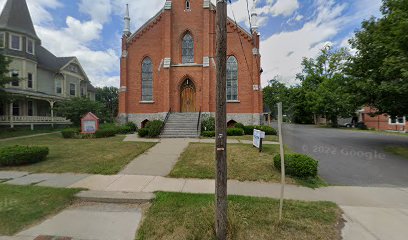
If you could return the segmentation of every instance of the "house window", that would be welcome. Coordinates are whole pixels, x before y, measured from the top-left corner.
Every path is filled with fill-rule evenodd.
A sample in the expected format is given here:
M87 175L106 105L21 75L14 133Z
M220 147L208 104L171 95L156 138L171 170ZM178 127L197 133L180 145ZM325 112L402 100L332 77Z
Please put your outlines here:
M153 101L153 65L151 59L147 57L143 60L142 67L142 101Z
M33 116L33 102L32 101L28 101L27 104L27 112L28 116Z
M0 116L4 116L4 106L2 102L0 102Z
M190 0L186 0L186 8L185 6L186 10L191 10L191 7Z
M21 51L22 50L21 41L21 36L13 34L11 34L10 37L10 49L15 50Z
M28 73L27 82L27 87L29 88L33 88L33 77L32 73Z
M55 84L55 90L56 94L62 94L62 81L58 79L56 79Z
M5 48L5 33L4 32L0 32L0 48Z
M72 96L76 96L76 85L74 84L70 84L70 95Z
M184 35L182 42L182 62L183 64L190 63L194 63L194 42L193 38L190 33L188 33Z
M406 121L406 118L403 116L398 116L396 117L390 117L389 122L389 124L394 125L405 125Z
M17 70L12 70L11 72L12 82L11 80L11 85L17 87L19 86L19 71Z
M34 41L32 39L28 39L27 37L27 44L26 49L27 53L34 54Z
M227 63L227 85L226 89L227 95L227 100L230 101L237 101L238 99L238 66L237 59L233 56L232 56L228 58Z
M18 102L14 102L13 105L13 116L20 116L20 106Z

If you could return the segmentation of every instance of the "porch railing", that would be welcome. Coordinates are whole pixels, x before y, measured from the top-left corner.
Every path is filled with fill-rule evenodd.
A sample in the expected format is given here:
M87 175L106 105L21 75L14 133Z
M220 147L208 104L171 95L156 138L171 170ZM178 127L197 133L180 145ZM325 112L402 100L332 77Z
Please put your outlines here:
M0 116L0 123L11 123L9 122L17 123L68 123L66 124L72 123L67 119L63 117L59 117L41 116L11 116L12 119L10 119L10 116Z

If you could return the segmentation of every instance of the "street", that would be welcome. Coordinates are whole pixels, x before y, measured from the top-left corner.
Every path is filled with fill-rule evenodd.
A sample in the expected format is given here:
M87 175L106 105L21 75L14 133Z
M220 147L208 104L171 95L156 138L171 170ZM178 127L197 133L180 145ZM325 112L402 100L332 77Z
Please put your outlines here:
M388 146L397 146L408 147L408 137L355 131L340 129L321 128L310 125L300 125L286 124L283 131L284 141L287 146L294 151L299 153L303 153L313 157L319 161L319 175L331 185L362 186L403 187L408 187L408 159L388 153L383 149Z

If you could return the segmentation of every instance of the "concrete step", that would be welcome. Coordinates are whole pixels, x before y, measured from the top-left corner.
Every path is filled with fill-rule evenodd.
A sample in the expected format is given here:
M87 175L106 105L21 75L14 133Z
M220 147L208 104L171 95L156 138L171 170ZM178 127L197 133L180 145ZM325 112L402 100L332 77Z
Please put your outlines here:
M140 204L149 202L155 198L155 194L152 193L136 192L131 193L127 192L119 192L99 191L82 191L75 195L78 199L88 202L114 203Z

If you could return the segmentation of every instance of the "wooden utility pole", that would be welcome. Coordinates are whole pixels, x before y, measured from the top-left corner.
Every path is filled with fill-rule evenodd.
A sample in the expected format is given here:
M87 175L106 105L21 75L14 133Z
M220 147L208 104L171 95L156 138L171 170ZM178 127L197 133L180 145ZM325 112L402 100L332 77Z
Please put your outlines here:
M216 173L216 224L216 236L218 240L227 240L227 229L228 221L227 212L228 208L227 195L227 137L226 131L227 127L226 118L226 73L227 51L227 0L217 0L216 21L217 21L216 28L216 71L217 69L216 78L217 83L216 92Z

